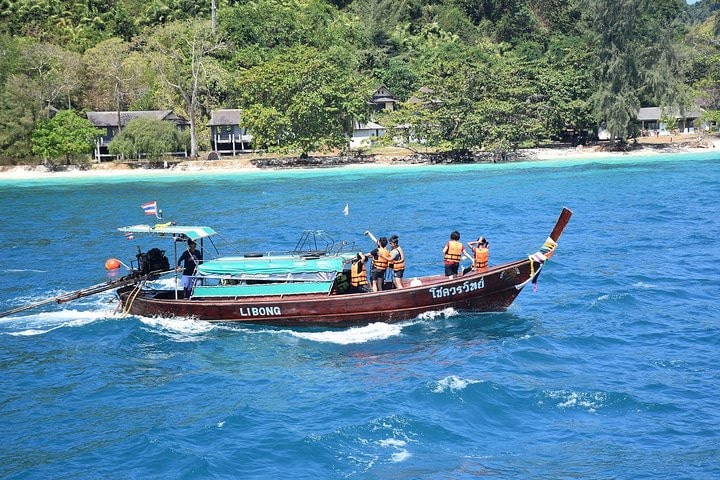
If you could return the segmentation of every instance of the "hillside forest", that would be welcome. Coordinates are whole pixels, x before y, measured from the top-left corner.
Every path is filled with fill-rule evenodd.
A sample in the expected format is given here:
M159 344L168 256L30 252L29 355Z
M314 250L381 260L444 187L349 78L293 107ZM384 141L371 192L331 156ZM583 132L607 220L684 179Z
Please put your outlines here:
M635 135L634 121L640 106L660 106L668 114L702 108L704 121L720 122L720 0L702 0L690 6L681 0L55 0L0 0L0 164L88 159L97 130L85 119L85 111L170 110L190 120L189 134L178 141L186 142L193 157L209 148L208 118L213 108L241 109L243 126L252 132L257 149L297 154L346 149L354 121L374 120L388 127L410 147L414 138L439 151L505 151L552 142L562 131L593 132L601 125L610 132L612 142L623 142ZM384 84L400 102L392 112L373 112L367 103L373 92Z

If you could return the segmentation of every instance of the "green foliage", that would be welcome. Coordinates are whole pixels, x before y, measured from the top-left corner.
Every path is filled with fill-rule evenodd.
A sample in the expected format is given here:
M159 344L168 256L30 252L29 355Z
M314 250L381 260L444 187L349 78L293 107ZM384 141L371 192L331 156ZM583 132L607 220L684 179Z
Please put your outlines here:
M720 125L720 110L705 110L701 116L700 120L709 124L714 124L713 128L712 126L713 131L717 132Z
M450 150L482 150L502 152L533 145L561 130L566 123L581 124L585 122L586 108L582 99L587 92L582 83L582 76L569 67L563 76L550 71L544 62L529 62L517 57L511 52L503 54L493 48L468 52L466 58L447 64L430 79L430 93L418 95L422 102L405 106L392 115L392 123L395 127L395 134L402 135L402 130L407 130L406 139L414 138L429 146ZM561 108L570 98L572 107Z
M296 151L307 153L320 149L346 147L354 118L364 118L364 109L370 90L361 83L345 60L345 52L333 51L322 53L312 47L296 47L274 58L266 64L239 73L235 90L240 94L239 103L245 112L243 122L253 134L257 145L272 150Z
M172 122L139 117L130 121L110 143L108 148L111 154L122 156L129 159L139 159L143 157L153 160L159 159L165 154L185 150L189 146L187 135L180 132Z
M102 134L101 130L94 128L88 120L79 116L75 111L65 110L59 112L51 118L39 121L32 133L32 152L46 160L53 161L64 157L68 165L71 158L89 154L92 150L96 137Z
M198 157L197 115L200 109L199 99L213 81L221 79L220 68L213 56L221 54L226 48L225 42L213 33L207 21L188 21L169 24L155 31L148 39L151 60L175 104L181 105L190 123L190 157Z
M566 128L584 129L604 122L617 139L627 136L640 106L690 107L694 100L708 110L720 110L720 18L717 0L704 0L690 6L682 0L253 0L217 0L217 34L209 26L210 1L176 0L90 0L79 2L56 0L0 0L0 158L9 162L31 160L33 129L48 116L49 107L80 110L172 109L190 120L190 149L195 155L207 130L202 127L212 108L239 108L258 143L274 150L308 151L346 146L353 119L364 121L371 117L365 105L373 89L383 83L403 102L424 88L432 89L422 100L373 119L397 128L385 141L400 137L436 148L504 150L547 141Z
M624 140L629 133L637 112L643 101L653 104L669 105L683 103L683 86L679 83L680 73L672 36L666 34L668 22L674 21L673 0L668 0L659 4L667 8L654 9L656 3L645 0L591 0L586 11L587 36L595 54L595 92L592 97L595 118L598 123L605 122L612 139Z

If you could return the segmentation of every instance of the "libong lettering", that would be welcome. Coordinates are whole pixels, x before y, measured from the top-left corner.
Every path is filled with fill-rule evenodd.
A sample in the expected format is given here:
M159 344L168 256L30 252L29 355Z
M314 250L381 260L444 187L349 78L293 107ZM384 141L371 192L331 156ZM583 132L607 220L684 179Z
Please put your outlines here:
M478 290L484 288L484 276L473 282L466 281L461 285L457 285L450 287L433 287L428 289L434 299L454 296Z
M280 306L269 306L267 307L241 307L239 312L241 316L278 316L282 314Z

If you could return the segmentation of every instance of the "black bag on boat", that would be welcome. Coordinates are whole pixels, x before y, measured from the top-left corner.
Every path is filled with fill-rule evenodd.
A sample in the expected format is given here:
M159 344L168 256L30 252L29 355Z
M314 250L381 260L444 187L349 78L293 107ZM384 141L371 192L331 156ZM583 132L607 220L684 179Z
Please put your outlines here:
M153 248L141 256L140 261L140 271L145 275L151 272L158 271L166 271L170 269L170 265L164 251L157 248Z

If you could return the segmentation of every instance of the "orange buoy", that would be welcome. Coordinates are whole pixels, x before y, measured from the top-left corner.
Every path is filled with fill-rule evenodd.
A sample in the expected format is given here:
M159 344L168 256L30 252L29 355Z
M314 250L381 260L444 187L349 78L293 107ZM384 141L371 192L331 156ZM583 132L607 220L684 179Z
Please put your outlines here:
M121 267L121 262L118 260L114 258L109 258L105 263L105 268L108 270L115 270Z

